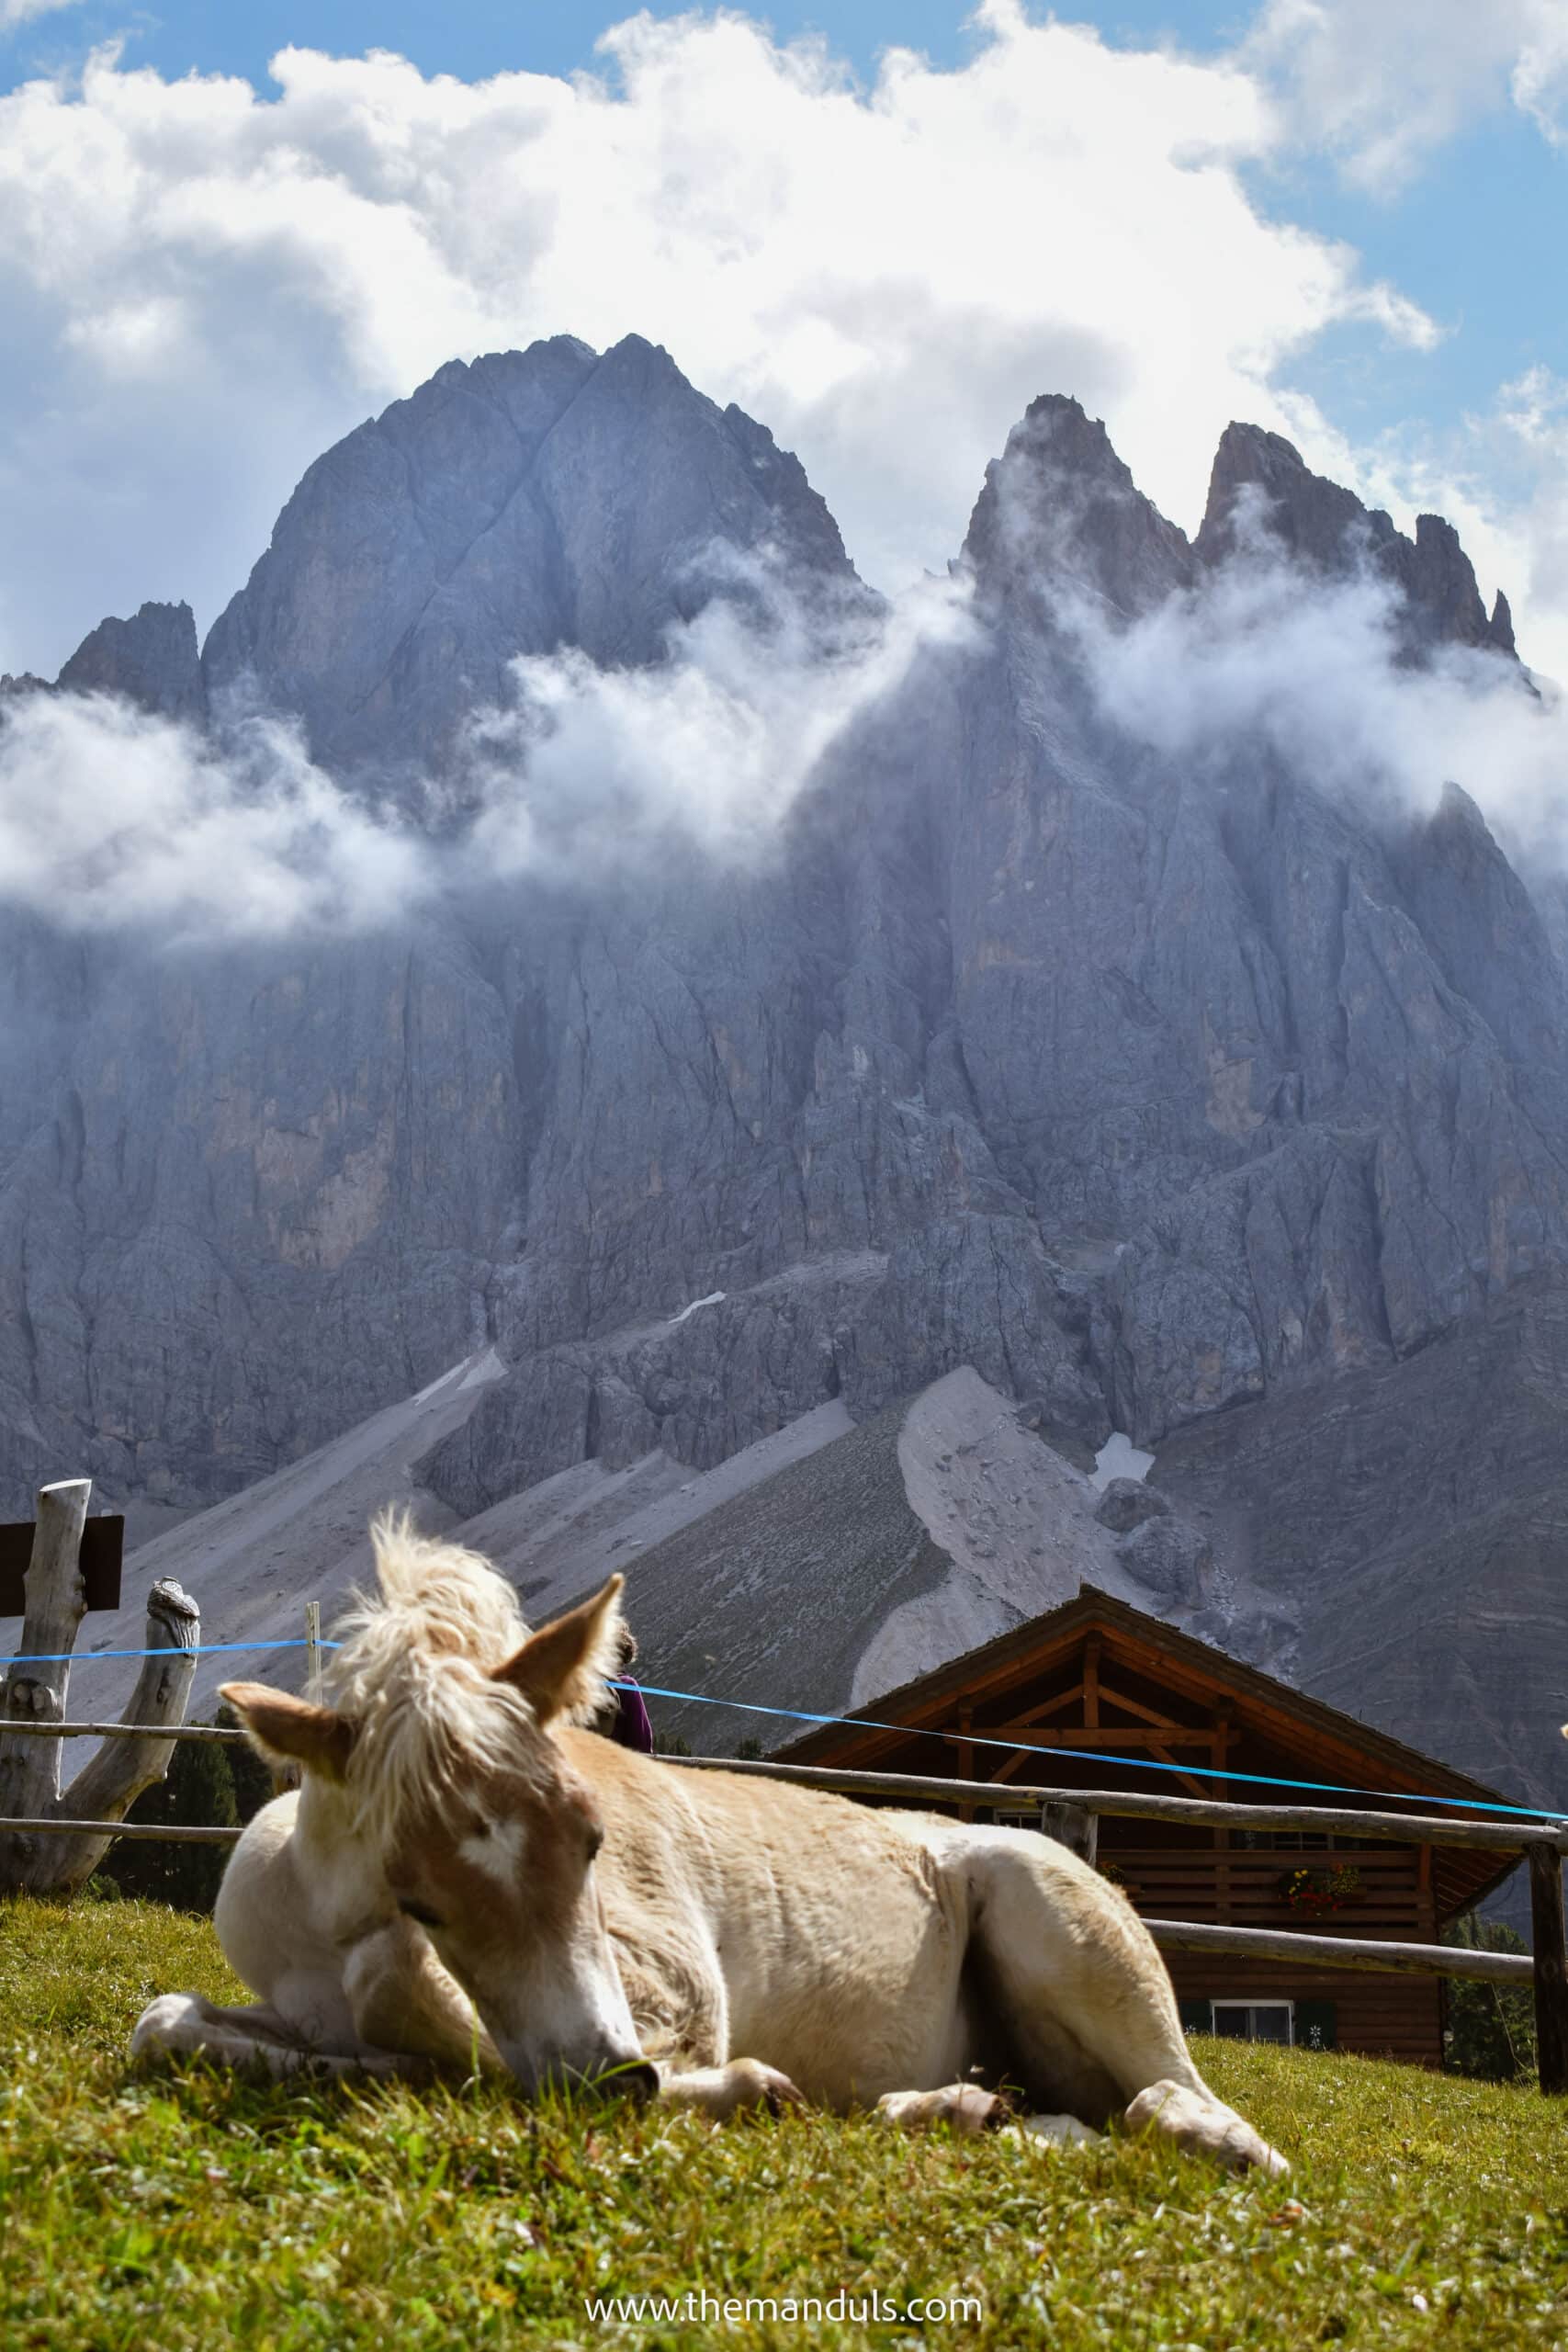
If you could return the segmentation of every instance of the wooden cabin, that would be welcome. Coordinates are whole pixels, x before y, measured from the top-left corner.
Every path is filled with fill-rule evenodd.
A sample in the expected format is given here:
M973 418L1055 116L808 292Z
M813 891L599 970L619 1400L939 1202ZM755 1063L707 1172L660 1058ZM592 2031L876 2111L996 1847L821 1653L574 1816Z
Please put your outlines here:
M1040 1828L1038 1810L1009 1804L1009 1784L1145 1791L1264 1804L1379 1806L1382 1792L1482 1806L1503 1802L1493 1790L1127 1604L1084 1586L1075 1599L878 1700L864 1712L876 1721L816 1727L775 1752L778 1761L973 1780L976 1797L964 1816ZM1216 1829L1100 1815L1097 1862L1149 1917L1433 1944L1445 1925L1497 1886L1517 1861L1517 1854L1357 1841L1305 1831ZM1444 2045L1444 1986L1438 1978L1343 1972L1234 1955L1168 1952L1166 1956L1188 2030L1390 2056L1436 2067ZM1269 1778L1373 1793L1350 1799L1325 1789L1269 1787ZM1391 1811L1449 1811L1419 1804Z

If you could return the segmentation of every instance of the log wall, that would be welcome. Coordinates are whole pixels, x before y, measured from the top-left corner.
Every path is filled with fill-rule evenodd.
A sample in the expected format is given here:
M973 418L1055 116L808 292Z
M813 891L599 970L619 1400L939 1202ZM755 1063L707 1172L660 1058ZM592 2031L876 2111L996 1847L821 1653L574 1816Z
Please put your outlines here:
M1334 2003L1337 2048L1342 2051L1438 2067L1442 2058L1443 1989L1439 1980L1410 1976L1384 1976L1272 1963L1233 1956L1170 1953L1165 1955L1179 2000L1292 2000L1298 2003Z

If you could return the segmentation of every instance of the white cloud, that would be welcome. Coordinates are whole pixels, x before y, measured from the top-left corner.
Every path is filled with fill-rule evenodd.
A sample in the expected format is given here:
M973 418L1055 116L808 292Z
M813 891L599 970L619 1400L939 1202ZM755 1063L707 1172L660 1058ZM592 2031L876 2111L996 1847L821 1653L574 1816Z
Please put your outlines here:
M1212 764L1243 775L1256 766L1258 754L1353 804L1429 814L1450 780L1468 790L1518 857L1559 873L1568 870L1568 705L1550 684L1533 696L1517 670L1495 654L1444 647L1420 670L1396 664L1400 598L1388 579L1369 570L1339 581L1314 580L1281 559L1260 512L1241 553L1198 585L1126 628L1108 627L1101 606L1064 602L1063 614L1084 652L1104 711L1122 729L1189 767Z
M220 752L183 724L147 715L116 696L29 694L0 706L0 899L42 910L64 929L136 929L171 943L259 935L302 928L360 929L411 908L428 893L434 875L419 840L403 827L381 822L311 765L294 729L272 719L242 720Z
M78 5L80 0L0 0L0 35L43 15Z
M1303 146L1336 153L1348 180L1375 193L1390 194L1406 182L1440 146L1478 118L1513 103L1555 142L1568 139L1568 19L1562 0L1268 0L1238 55L1274 87L1289 135Z
M1544 603L1568 609L1568 382L1539 366L1501 389L1493 422L1495 433L1508 436L1516 461L1526 469L1526 496L1533 528L1531 592ZM1562 672L1568 676L1568 645L1563 646Z
M912 586L883 615L809 608L750 562L737 565L746 603L717 599L671 636L669 664L646 670L599 670L582 654L524 657L512 664L519 701L513 710L482 715L471 728L465 790L479 802L470 846L478 871L491 876L634 857L673 829L728 863L753 863L768 854L806 786L862 718L899 687L922 652L974 641L966 587L935 580Z
M1371 315L1391 334L1420 344L1430 325L1392 290L1366 286L1348 250L1259 215L1238 174L1279 132L1259 84L1231 63L1111 51L1082 27L1028 24L1012 0L987 0L973 62L949 72L895 51L869 93L857 92L818 45L781 48L742 16L635 18L607 37L601 78L507 74L470 86L382 54L345 62L295 49L275 60L275 99L231 78L162 79L101 54L75 85L37 82L0 100L0 283L12 358L0 391L0 489L10 560L0 605L0 667L53 669L92 622L152 596L191 598L205 624L263 547L276 508L321 447L447 359L569 330L602 346L634 329L663 342L703 390L744 405L800 452L864 571L887 585L955 550L986 462L1036 391L1071 390L1101 415L1148 492L1181 521L1195 521L1217 435L1233 414L1285 425L1279 373L1329 322Z
M672 840L735 865L766 859L800 795L863 716L900 686L923 651L971 642L966 590L948 582L921 583L881 614L861 603L808 608L758 561L735 562L732 592L671 633L667 663L640 671L600 670L577 652L515 662L513 703L475 716L454 775L377 808L311 764L296 727L265 715L234 713L216 741L112 696L28 693L0 703L0 902L30 906L67 928L134 931L174 944L309 931L342 933L400 920L443 895L530 873L581 877L645 862Z

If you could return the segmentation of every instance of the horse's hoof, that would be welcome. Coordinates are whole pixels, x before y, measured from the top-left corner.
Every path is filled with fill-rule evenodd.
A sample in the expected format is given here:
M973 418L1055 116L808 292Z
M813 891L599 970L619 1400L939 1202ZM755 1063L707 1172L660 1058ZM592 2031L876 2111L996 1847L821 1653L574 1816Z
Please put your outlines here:
M178 1993L158 1996L146 2007L132 2032L128 2055L133 2061L156 2061L193 2046L200 2027L200 2007L194 1996Z
M740 2078L736 2086L739 2095L735 2102L738 2109L763 2109L774 2117L791 2109L803 2109L807 2103L804 2095L790 2078L780 2071L755 2061L744 2060L736 2063L729 2072Z
M1272 2179L1290 2176L1291 2165L1239 2115L1218 2100L1205 2098L1173 2081L1161 2080L1138 2094L1126 2109L1125 2120L1134 2132L1155 2127L1189 2152L1204 2154L1235 2172L1258 2169Z
M876 2113L884 2120L905 2129L925 2129L942 2122L948 2124L956 2137L974 2137L1000 2128L1013 2116L1012 2103L1003 2093L987 2091L975 2084L963 2082L933 2090L886 2094L877 2101Z

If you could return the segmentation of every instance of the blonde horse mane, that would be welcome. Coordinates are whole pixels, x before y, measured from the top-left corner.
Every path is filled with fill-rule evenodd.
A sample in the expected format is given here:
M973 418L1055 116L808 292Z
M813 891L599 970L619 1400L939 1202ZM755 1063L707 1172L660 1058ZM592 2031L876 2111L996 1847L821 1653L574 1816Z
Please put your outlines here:
M515 1652L529 1634L513 1587L480 1555L455 1544L418 1534L407 1510L387 1510L370 1527L378 1591L358 1593L335 1630L341 1643L325 1678L329 1698L357 1727L345 1777L356 1830L385 1851L414 1808L447 1811L466 1776L516 1765L527 1744L518 1736L534 1723L526 1700L510 1685L491 1679L490 1673Z

